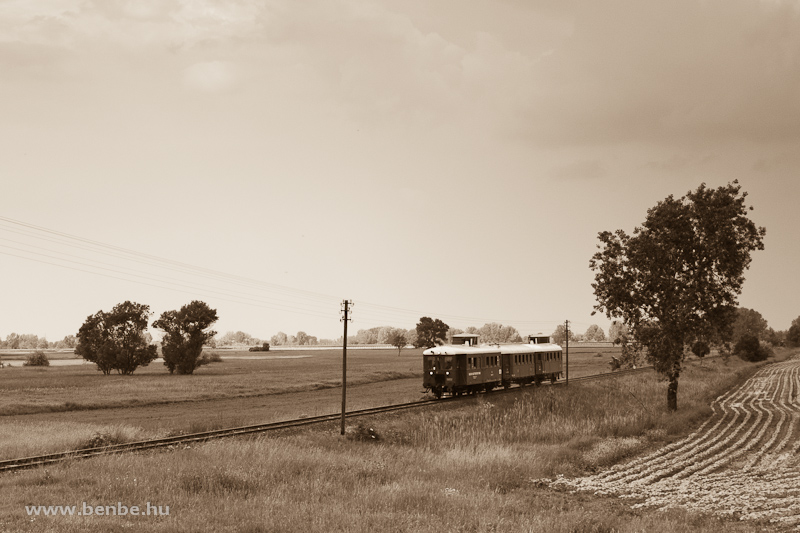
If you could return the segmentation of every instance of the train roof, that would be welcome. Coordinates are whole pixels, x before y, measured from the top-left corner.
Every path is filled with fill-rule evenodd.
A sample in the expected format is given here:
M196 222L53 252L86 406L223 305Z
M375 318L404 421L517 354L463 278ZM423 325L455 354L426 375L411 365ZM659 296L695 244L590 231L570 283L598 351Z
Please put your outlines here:
M478 346L462 345L443 345L430 348L424 351L422 355L475 355L507 353L541 353L558 351L562 351L561 346L553 343L541 344L537 344L515 343L516 344L483 344Z
M493 355L501 354L501 350L498 346L484 345L477 346L463 345L442 345L427 349L422 353L424 355Z
M516 344L506 344L498 346L502 353L535 353L552 352L556 351L561 352L562 350L561 346L553 343L531 344L518 343Z

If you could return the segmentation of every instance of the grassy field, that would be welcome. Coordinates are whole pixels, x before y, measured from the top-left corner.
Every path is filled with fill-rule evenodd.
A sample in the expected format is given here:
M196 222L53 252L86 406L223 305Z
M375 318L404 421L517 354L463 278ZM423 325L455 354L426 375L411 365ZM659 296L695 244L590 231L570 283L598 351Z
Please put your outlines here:
M43 367L23 367L20 363L0 370L0 416L91 409L131 407L203 400L260 396L304 390L311 390L341 386L341 351L330 350L257 355L247 352L225 352L223 362L200 367L193 375L170 375L162 364L157 362L138 369L132 376L102 375L93 364ZM382 350L354 350L348 353L348 383L355 384L421 376L421 350L405 350L399 358L396 351Z
M681 376L678 413L666 412L666 384L650 373L558 388L527 388L514 394L471 398L461 402L351 422L347 437L339 437L336 425L248 439L215 442L167 451L91 459L0 477L0 531L143 531L147 532L242 531L508 531L603 532L743 531L770 530L765 524L742 523L679 511L657 512L630 509L630 501L558 492L543 487L537 479L591 472L684 435L708 414L711 399L750 376L758 366L732 359L690 365ZM28 516L25 505L77 505L80 512L83 502L91 506L155 506L169 507L169 516Z
M41 367L24 367L18 364L0 369L0 421L5 429L0 435L0 459L4 459L82 448L96 442L116 443L175 434L339 412L340 402L341 350L311 350L260 354L220 350L224 361L202 367L192 376L169 375L163 365L157 362L139 369L133 376L101 375L93 364ZM421 350L404 350L400 356L393 350L351 350L348 354L348 409L356 409L421 399ZM574 377L608 371L608 361L615 350L591 351L572 350L570 375ZM7 363L13 356L24 360L22 353L3 357Z
M41 367L22 367L23 355L5 355L3 360L12 366L0 369L0 416L108 408L131 407L190 401L260 396L341 386L341 349L264 353L260 356L250 352L221 351L223 362L201 367L190 376L170 375L159 361L140 368L132 376L102 375L93 364ZM404 350L398 357L396 350L349 350L348 355L348 385L422 376L422 349ZM608 360L618 350L605 350L598 358L598 350L571 355L570 376L576 376L609 371Z

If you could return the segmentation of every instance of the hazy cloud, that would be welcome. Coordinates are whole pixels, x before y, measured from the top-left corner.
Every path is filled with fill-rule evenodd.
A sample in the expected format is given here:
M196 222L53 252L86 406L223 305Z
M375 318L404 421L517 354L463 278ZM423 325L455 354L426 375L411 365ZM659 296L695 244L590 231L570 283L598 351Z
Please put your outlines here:
M694 138L736 138L754 140L800 136L800 99L795 95L800 94L800 16L796 2L713 1L709 2L617 2L611 10L606 3L590 3L575 14L575 32L562 47L535 68L539 82L530 86L530 104L520 116L522 134L542 142L609 143L624 141L649 141L686 142Z
M553 176L559 179L575 180L592 179L600 178L606 175L606 170L598 160L585 160L575 162L556 169L552 172Z
M772 156L759 158L753 165L752 170L763 173L767 172L794 169L800 166L800 153L796 152L782 152Z
M220 61L212 61L206 62L196 63L184 70L183 75L184 82L187 87L211 93L216 93L229 89L235 85L237 78L235 67L231 63Z

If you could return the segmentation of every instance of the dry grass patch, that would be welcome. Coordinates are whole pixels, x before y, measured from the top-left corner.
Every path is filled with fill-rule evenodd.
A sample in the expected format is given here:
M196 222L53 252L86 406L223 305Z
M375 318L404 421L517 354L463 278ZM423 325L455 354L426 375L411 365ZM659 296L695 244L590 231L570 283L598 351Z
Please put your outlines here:
M47 454L156 438L163 435L147 432L137 427L127 426L123 424L113 425L102 425L87 423L63 422L15 422L3 422L3 430L0 434L0 459L10 459Z

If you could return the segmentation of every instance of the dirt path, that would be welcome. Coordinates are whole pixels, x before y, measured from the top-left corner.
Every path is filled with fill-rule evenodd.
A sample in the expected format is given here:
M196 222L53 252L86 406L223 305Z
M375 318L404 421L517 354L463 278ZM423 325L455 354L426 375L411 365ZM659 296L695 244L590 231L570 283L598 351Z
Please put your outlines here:
M680 507L690 510L737 517L743 520L764 519L800 529L800 404L797 399L800 388L800 356L765 367L740 387L718 398L712 406L714 413L698 430L687 437L649 455L589 477L573 479L558 478L551 485L577 490L637 499L633 507Z

